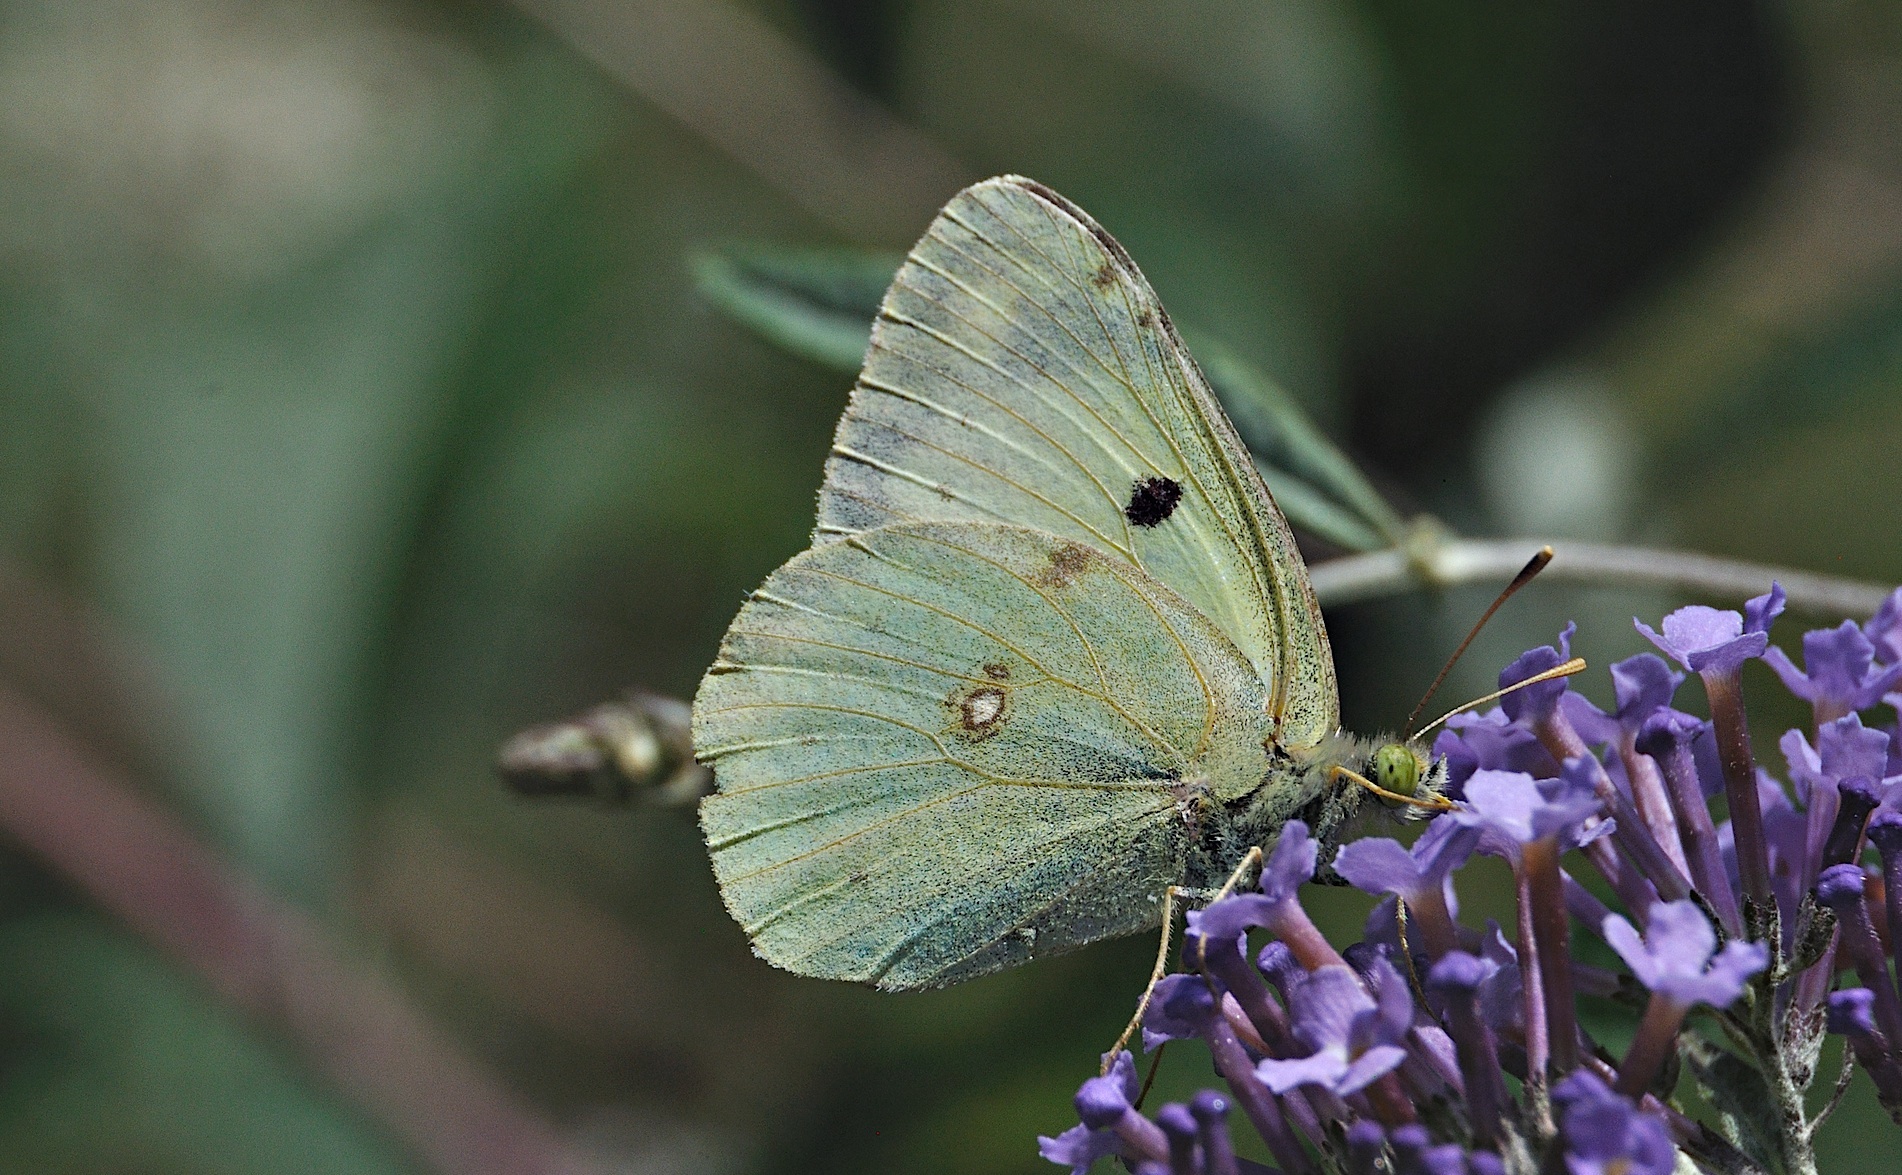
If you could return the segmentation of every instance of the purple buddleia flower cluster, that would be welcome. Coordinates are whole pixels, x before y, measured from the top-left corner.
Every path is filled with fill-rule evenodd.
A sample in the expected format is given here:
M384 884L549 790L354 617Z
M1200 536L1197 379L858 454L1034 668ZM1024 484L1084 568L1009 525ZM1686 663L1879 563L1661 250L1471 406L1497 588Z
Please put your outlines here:
M1813 1138L1859 1066L1869 1073L1881 1104L1902 1124L1902 885L1884 882L1902 875L1902 734L1863 718L1880 705L1902 713L1902 588L1869 620L1805 634L1801 666L1767 640L1785 597L1777 585L1738 612L1687 606L1637 630L1659 648L1610 666L1615 706L1606 713L1556 677L1506 694L1495 710L1456 716L1434 742L1455 804L1409 845L1378 837L1343 844L1331 863L1338 878L1380 897L1358 943L1337 949L1307 917L1299 892L1322 862L1307 826L1290 820L1264 860L1255 891L1236 892L1188 914L1179 971L1154 987L1142 1023L1145 1052L1175 1039L1201 1042L1226 1088L1143 1112L1134 1056L1119 1051L1077 1093L1078 1126L1040 1142L1045 1157L1080 1174L1105 1157L1151 1175L1232 1175L1278 1169L1286 1175L1662 1175L1689 1167L1722 1174L1814 1172ZM1814 718L1781 738L1782 779L1756 761L1744 708L1742 666L1762 658ZM1515 924L1460 922L1452 878L1478 854L1503 859L1515 881ZM1581 995L1625 1002L1638 1017L1634 1040L1619 1056L1594 1039L1577 1012ZM1528 651L1499 675L1504 690L1569 660L1570 625L1554 645ZM1807 1101L1828 1032L1845 1036L1844 1067L1820 1110ZM1699 678L1712 716L1706 721L1672 707L1689 674ZM1573 936L1590 934L1625 964L1621 971L1582 963ZM1257 1136L1274 1169L1237 1156L1231 1122ZM1676 1097L1686 1075L1715 1114L1701 1122Z

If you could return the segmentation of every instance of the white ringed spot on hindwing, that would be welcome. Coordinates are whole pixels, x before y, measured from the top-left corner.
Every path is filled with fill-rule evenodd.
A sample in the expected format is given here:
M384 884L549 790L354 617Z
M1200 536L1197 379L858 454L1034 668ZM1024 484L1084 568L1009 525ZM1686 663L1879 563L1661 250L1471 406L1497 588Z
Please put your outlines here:
M984 683L962 685L952 690L944 701L952 719L952 731L958 738L972 742L981 741L997 733L1010 718L1011 706L1010 689L1006 686Z

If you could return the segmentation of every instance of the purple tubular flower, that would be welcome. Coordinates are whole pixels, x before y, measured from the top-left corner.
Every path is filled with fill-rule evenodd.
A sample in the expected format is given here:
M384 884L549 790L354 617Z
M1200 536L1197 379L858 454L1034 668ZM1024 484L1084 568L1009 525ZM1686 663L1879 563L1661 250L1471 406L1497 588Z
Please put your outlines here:
M1583 1069L1574 1072L1552 1090L1553 1102L1562 1107L1561 1130L1567 1171L1572 1175L1670 1175L1676 1165L1676 1151L1664 1122L1658 1116L1637 1110L1632 1103L1612 1092L1595 1074Z
M1898 967L1902 969L1902 813L1891 811L1878 811L1869 823L1865 834L1880 858L1885 884L1885 918L1893 951L1898 959Z
M1273 849L1264 862L1257 884L1260 896L1275 902L1291 900L1300 886L1312 878L1318 858L1318 845L1311 839L1307 825L1300 820L1290 820L1286 824Z
M1434 964L1425 981L1426 992L1442 1001L1448 1033L1455 1043L1468 1109L1476 1140L1484 1147L1496 1148L1501 1115L1506 1104L1504 1084L1497 1057L1497 1042L1481 1015L1478 994L1482 984L1498 970L1496 966L1476 956L1460 951L1449 952Z
M1504 1161L1496 1154L1483 1150L1474 1152L1468 1156L1468 1165L1472 1175L1506 1175Z
M1313 924L1295 897L1300 885L1312 878L1319 851L1304 822L1292 819L1285 824L1261 871L1258 893L1238 894L1190 915L1194 932L1210 940L1235 939L1255 927L1268 929L1288 945L1303 966L1310 968L1342 962L1340 955Z
M1747 660L1761 656L1768 646L1767 625L1754 628L1745 624L1745 617L1734 611L1715 609L1700 605L1690 605L1667 614L1662 621L1663 635L1634 617L1634 624L1638 632L1679 664L1696 674L1724 673L1736 670ZM1773 596L1781 593L1780 587L1773 585Z
M1149 1052L1169 1041L1201 1037L1207 1031L1210 1019L1218 1013L1216 998L1203 977L1195 974L1173 974L1164 977L1156 986L1143 1019L1142 1031L1144 1052Z
M1199 975L1171 975L1159 983L1144 1021L1145 1048L1170 1040L1198 1034L1206 1041L1217 1072L1228 1082L1240 1106L1288 1175L1309 1175L1315 1168L1295 1139L1282 1110L1256 1076L1248 1056L1210 990L1207 979ZM1143 1153L1163 1157L1169 1151L1165 1143ZM1144 1120L1160 1141L1160 1129Z
M1664 617L1662 636L1634 618L1636 628L1667 654L1702 678L1710 701L1716 739L1735 840L1737 861L1748 909L1768 906L1774 901L1748 729L1741 692L1742 662L1761 655L1768 644L1767 629L1783 608L1784 592L1774 582L1770 593L1747 602L1745 615L1698 606L1680 609ZM1756 926L1745 927L1755 936Z
M1755 773L1761 827L1774 896L1779 909L1798 910L1813 878L1806 885L1806 875L1814 868L1808 849L1807 816L1795 808L1783 787L1760 767ZM1719 829L1720 843L1727 853L1727 861L1735 874L1735 822L1728 822ZM1794 941L1795 919L1782 923L1783 945L1787 947Z
M1557 708L1560 699L1567 691L1567 679L1558 678L1517 690L1501 699L1500 705L1508 717L1517 723L1530 727ZM1576 629L1575 623L1568 622L1562 631L1556 646L1541 646L1525 652L1500 673L1498 680L1499 689L1507 689L1570 660L1570 640Z
M1522 974L1526 987L1528 1039L1538 1064L1546 1047L1562 1072L1570 1069L1578 1060L1563 881L1558 862L1560 852L1609 832L1610 820L1588 830L1584 823L1599 811L1601 802L1592 783L1574 766L1575 759L1556 780L1535 780L1518 773L1478 772L1468 782L1468 807L1445 818L1481 827L1480 850L1503 856L1513 863L1521 901L1520 954L1536 964L1537 982Z
M1862 778L1852 778L1843 782L1838 788L1839 806L1836 819L1827 836L1819 861L1822 868L1851 863L1859 856L1865 824L1879 803L1879 795L1872 781Z
M1168 1139L1169 1153L1169 1170L1172 1175L1197 1175L1196 1151L1198 1139L1198 1125L1187 1107L1180 1103L1167 1103L1157 1111L1156 1122Z
M1886 732L1864 726L1859 715L1851 713L1818 725L1815 749L1799 729L1786 732L1780 742L1799 801L1811 807L1818 802L1814 794L1818 788L1832 788L1842 779L1857 776L1878 780L1884 779L1888 760L1890 739Z
M1572 848L1604 834L1602 824L1587 830L1584 823L1599 812L1601 806L1591 784L1574 773L1557 779L1535 779L1523 772L1479 771L1467 783L1467 807L1447 815L1441 822L1463 824L1479 830L1478 850L1514 861L1525 843L1547 837L1554 837Z
M1278 941L1271 941L1263 946L1256 958L1257 968L1282 996L1285 1001L1297 982L1307 974L1286 944Z
M1257 1075L1269 1089L1280 1095L1303 1085L1317 1085L1339 1095L1353 1094L1398 1067L1407 1054L1389 1018L1367 993L1355 971L1344 965L1325 965L1297 982L1290 995L1293 1032L1314 1051L1309 1057L1285 1060L1265 1059L1256 1066Z
M1206 911L1190 911L1181 956L1197 970L1212 977L1232 996L1258 1037L1277 1053L1291 1051L1292 1041L1285 1014L1275 1003L1261 972L1252 967L1243 955L1247 937L1211 938L1201 929L1208 920ZM1213 922L1223 921L1219 911Z
M1476 771L1482 769L1521 771L1538 776L1555 774L1557 765L1532 731L1512 721L1501 708L1496 707L1481 714L1468 712L1451 717L1434 742L1433 755L1447 760L1449 793L1462 800L1464 783Z
M1647 931L1643 938L1621 915L1609 915L1603 924L1602 935L1652 994L1637 1034L1619 1070L1618 1092L1638 1097L1648 1088L1674 1047L1676 1035L1689 1008L1699 1002L1723 1009L1740 997L1748 980L1769 965L1769 949L1765 943L1731 940L1718 952L1716 934L1702 911L1689 899L1661 904L1653 909Z
M1092 1130L1086 1126L1077 1125L1054 1137L1038 1136L1039 1156L1057 1165L1069 1167L1073 1175L1086 1175L1099 1158L1120 1154L1120 1141L1112 1130Z
M1131 1107L1139 1092L1133 1056L1124 1050L1116 1055L1108 1074L1085 1080L1074 1100L1078 1115L1083 1124L1095 1130L1114 1125Z
M1635 751L1635 740L1644 723L1658 712L1665 711L1683 677L1657 656L1646 652L1611 665L1617 707L1612 715L1606 715L1580 694L1569 692L1561 699L1562 711L1587 745L1607 744L1613 753L1612 768L1621 770L1633 807L1662 850L1679 871L1689 875L1688 863L1682 850L1676 815L1657 765Z
M1768 946L1759 942L1729 941L1718 951L1716 934L1702 911L1689 899L1657 905L1643 937L1621 916L1612 914L1602 926L1603 936L1650 991L1686 1008L1699 1002L1723 1009L1741 995L1747 980L1768 966Z
M1240 1175L1227 1123L1231 1105L1227 1098L1212 1090L1202 1090L1195 1095L1190 1104L1190 1112L1196 1121L1206 1175Z
M1349 1126L1346 1133L1346 1141L1348 1156L1348 1169L1351 1175L1377 1175L1378 1166L1387 1142L1385 1130L1378 1123L1369 1119L1358 1119Z
M1902 1125L1902 1064L1891 1044L1876 1024L1873 1012L1876 996L1867 988L1853 988L1832 993L1828 998L1826 1020L1828 1031L1845 1036L1858 1061L1871 1076L1881 1102Z
M1800 730L1790 730L1779 740L1799 799L1807 809L1801 870L1798 875L1799 889L1805 890L1814 884L1829 835L1838 818L1840 783L1857 776L1879 784L1886 769L1890 737L1882 731L1864 727L1859 716L1851 713L1821 724L1817 730L1816 749L1812 749Z
M1556 681L1511 695L1502 702L1515 720L1528 726L1554 760L1565 764L1576 758L1586 760L1593 789L1615 821L1608 830L1645 876L1641 879L1630 871L1607 844L1588 849L1588 855L1629 905L1642 910L1653 900L1647 890L1651 884L1668 899L1687 896L1691 888L1682 868L1663 848L1634 807L1631 799L1617 788L1558 704L1564 693L1564 681ZM1502 685L1528 679L1532 673L1555 664L1569 651L1569 625L1556 648L1546 647L1527 652L1501 675Z
M1784 612L1787 602L1787 595L1777 582L1773 581L1770 592L1745 601L1745 632L1767 632L1777 618Z
M1749 745L1739 666L1760 649L1783 601L1775 588L1735 613L1683 608L1648 634L1677 664L1646 652L1611 667L1616 706L1603 714L1560 681L1539 683L1488 714L1457 716L1438 739L1464 798L1412 841L1355 839L1335 853L1330 874L1379 896L1358 944L1329 945L1301 907L1318 849L1305 824L1291 821L1269 851L1257 892L1240 893L1189 914L1180 974L1163 978L1146 1006L1144 1044L1198 1037L1224 1084L1145 1115L1134 1108L1136 1067L1127 1053L1077 1091L1078 1125L1039 1143L1044 1157L1078 1173L1110 1156L1136 1175L1250 1175L1271 1170L1234 1152L1262 1144L1285 1175L1505 1175L1528 1163L1543 1175L1671 1175L1691 1161L1811 1169L1813 1126L1816 1031L1825 1023L1872 1079L1881 1103L1902 1126L1902 730L1867 726L1855 706L1878 690L1902 712L1902 588L1865 624L1809 634L1799 675L1785 661L1777 670L1827 718L1781 739L1788 775L1759 768ZM1773 1106L1739 1082L1712 1080L1709 1107L1677 1107L1663 1081L1696 1004L1747 1012L1754 1031L1734 1033L1726 1057L1769 1080ZM1452 881L1474 852L1504 857L1515 879L1515 927L1461 925ZM1574 996L1622 998L1637 981L1651 994L1628 1050L1609 1070L1577 1023ZM1564 660L1574 634L1569 626L1552 646L1521 656L1501 680L1524 679ZM1710 723L1670 708L1685 669L1699 672L1711 702ZM1574 958L1571 921L1596 930L1622 961L1614 969ZM1688 1114L1703 1109L1762 1126L1725 1142ZM1722 790L1732 819L1717 825L1708 801ZM1865 845L1881 857L1881 874L1861 866ZM1270 940L1254 954L1248 936L1259 927ZM1828 990L1852 967L1853 989Z
M1864 987L1873 992L1875 1021L1891 1044L1902 1040L1902 1009L1865 902L1865 877L1860 865L1844 864L1823 870L1816 885L1816 898L1837 915L1839 950L1848 957Z
M1436 820L1409 850L1390 838L1368 838L1348 843L1337 854L1334 870L1356 887L1373 894L1393 893L1408 904L1411 920L1419 927L1421 940L1430 958L1437 958L1458 945L1448 897L1451 872L1465 862L1479 842L1480 829L1452 820Z
M1902 663L1902 586L1889 593L1872 617L1863 627L1863 633L1873 645L1876 662L1883 664Z
M1742 933L1741 911L1725 870L1716 831L1710 816L1694 758L1693 743L1706 724L1693 717L1665 707L1656 710L1644 720L1634 740L1634 749L1657 762L1670 801L1685 852L1686 865L1693 884L1716 911L1727 933L1734 937Z
M1812 704L1817 725L1876 704L1902 677L1902 664L1875 665L1875 645L1853 621L1844 621L1838 628L1808 631L1803 638L1804 669L1799 670L1782 650L1773 646L1765 650L1762 658L1778 675L1792 694Z
M1397 1175L1416 1175L1420 1158L1431 1145L1431 1135L1422 1127L1411 1124L1394 1129L1389 1137L1394 1157Z
M1467 1175L1468 1166L1466 1151L1457 1144L1448 1144L1428 1149L1420 1154L1416 1170L1421 1175Z
M1523 1031L1524 994L1518 954L1496 922L1489 922L1488 928L1481 936L1481 957L1492 969L1490 976L1483 980L1477 992L1480 1013L1486 1024L1496 1032L1519 1033Z
M1081 1124L1054 1138L1038 1137L1040 1154L1050 1162L1070 1166L1074 1175L1083 1175L1098 1158L1113 1154L1136 1160L1160 1160L1168 1156L1168 1142L1160 1129L1131 1107L1139 1091L1132 1054L1119 1051L1107 1075L1085 1080L1074 1101Z
M1433 1146L1428 1132L1422 1127L1410 1125L1396 1129L1391 1137L1396 1175L1466 1175L1466 1155L1458 1145Z
M1634 737L1643 723L1655 712L1668 707L1684 676L1655 654L1642 653L1611 664L1609 671L1613 681L1616 706L1610 715L1601 712L1581 694L1569 692L1561 699L1561 705L1583 738L1590 744L1613 743Z

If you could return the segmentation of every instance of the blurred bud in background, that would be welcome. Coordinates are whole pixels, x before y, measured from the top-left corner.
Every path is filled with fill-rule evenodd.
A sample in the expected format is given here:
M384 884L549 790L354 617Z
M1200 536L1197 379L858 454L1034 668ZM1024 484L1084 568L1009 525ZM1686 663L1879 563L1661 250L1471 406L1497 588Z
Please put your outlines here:
M1487 508L1498 533L1548 536L1605 542L1626 538L1636 494L1635 472L1644 452L1627 421L1622 405L1602 382L1580 373L1553 373L1534 377L1505 389L1480 423L1475 445L1475 468Z

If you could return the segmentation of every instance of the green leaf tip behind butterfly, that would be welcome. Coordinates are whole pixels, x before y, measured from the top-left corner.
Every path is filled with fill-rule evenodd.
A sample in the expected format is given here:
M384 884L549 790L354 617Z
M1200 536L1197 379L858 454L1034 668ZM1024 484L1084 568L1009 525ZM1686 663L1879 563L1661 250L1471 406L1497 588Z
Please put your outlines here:
M847 249L792 249L736 245L719 251L700 251L689 262L698 291L723 312L782 348L808 359L847 372L856 372L861 364L878 304L903 258L897 254Z
M878 305L903 258L890 254L851 249L801 249L749 246L697 253L691 261L698 290L719 309L783 349L842 371L856 373L864 359ZM1369 551L1396 544L1404 524L1343 453L1332 444L1285 391L1219 341L1196 333L1194 351L1219 399L1254 454L1276 502L1295 527L1349 551Z
M1268 483L1291 522L1349 550L1366 551L1397 545L1406 534L1406 523L1343 452L1331 442L1286 390L1218 339L1191 332L1192 350L1241 437L1254 453Z

